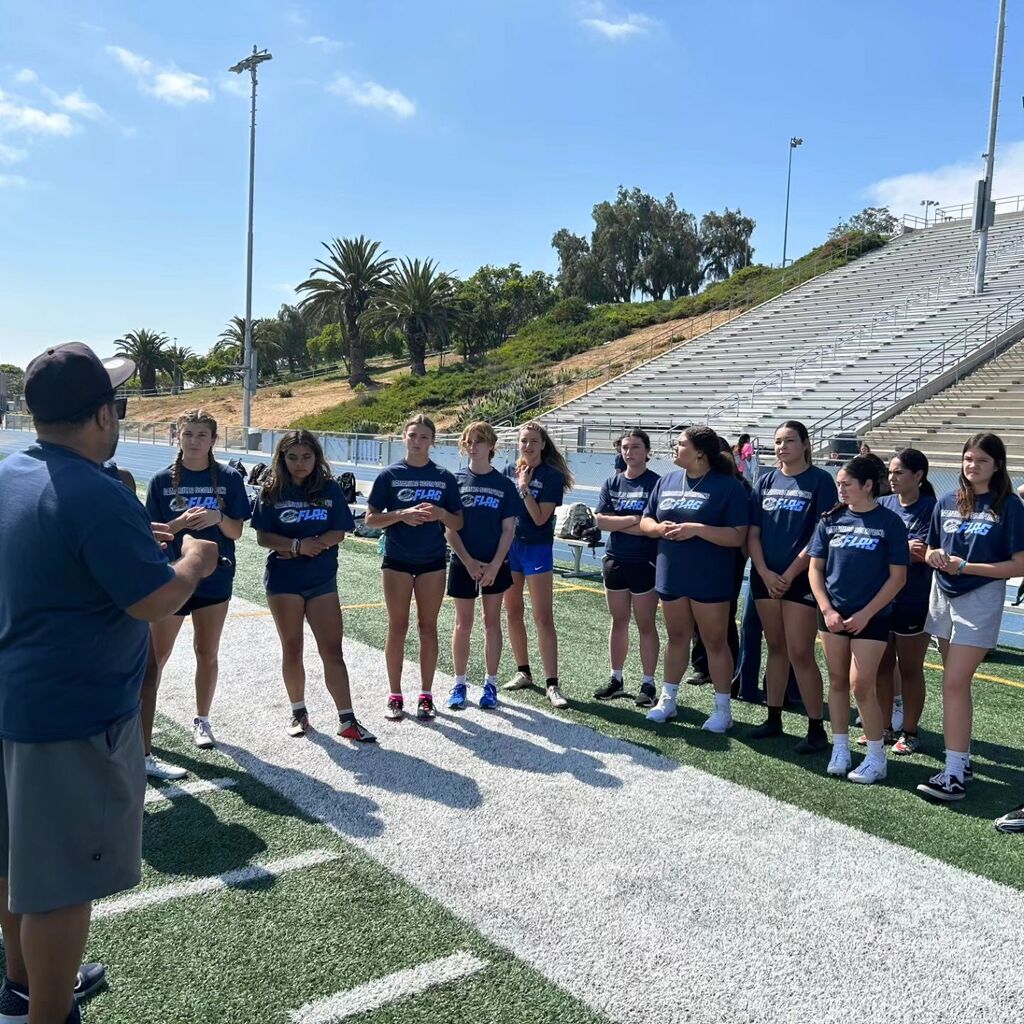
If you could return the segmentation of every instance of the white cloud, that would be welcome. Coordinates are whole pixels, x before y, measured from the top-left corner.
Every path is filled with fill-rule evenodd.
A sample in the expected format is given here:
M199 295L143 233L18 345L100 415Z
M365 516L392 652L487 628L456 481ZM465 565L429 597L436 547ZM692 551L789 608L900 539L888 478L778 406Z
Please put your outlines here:
M647 34L653 26L653 19L641 14L630 14L618 21L611 21L601 18L591 18L583 19L582 23L607 38L614 41L624 40L634 36Z
M25 187L28 183L27 179L22 176L18 175L0 174L0 189L11 188L18 188Z
M61 97L50 90L44 90L58 108L70 114L76 114L91 120L96 120L105 117L105 113L97 103L86 98L80 89Z
M894 214L921 214L920 200L937 200L941 206L968 204L973 201L975 182L984 176L984 164L980 157L976 160L966 160L932 169L908 173L883 179L869 186L865 192L875 205L888 206ZM996 149L993 198L1024 194L1024 142L1011 142Z
M340 97L352 105L371 109L387 111L402 119L412 117L416 111L415 103L398 90L387 88L371 80L358 81L346 75L339 75L326 87L329 92Z
M47 112L23 103L0 91L0 131L22 132L28 134L67 136L75 132L75 126L66 113Z
M26 158L27 154L26 150L10 146L0 142L0 163L11 165L20 162Z
M313 35L305 39L306 44L320 49L326 52L332 52L341 49L346 45L343 41L334 39L323 35Z
M31 69L27 68L23 68L16 73L15 77L15 81L21 84L33 84L38 82L38 75Z
M183 105L194 102L206 102L212 99L212 93L203 76L180 70L172 65L162 68L157 66L151 60L119 46L107 46L106 50L123 67L136 77L141 90L167 103L174 105Z

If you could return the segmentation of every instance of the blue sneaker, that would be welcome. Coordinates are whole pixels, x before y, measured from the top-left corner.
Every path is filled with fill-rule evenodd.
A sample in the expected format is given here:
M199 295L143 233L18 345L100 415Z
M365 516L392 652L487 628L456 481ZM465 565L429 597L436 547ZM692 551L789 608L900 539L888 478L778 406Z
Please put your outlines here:
M462 710L466 707L467 691L466 684L460 684L456 683L451 690L447 700L447 708L454 710Z
M498 705L497 689L495 683L485 683L483 689L479 702L480 709L495 709Z

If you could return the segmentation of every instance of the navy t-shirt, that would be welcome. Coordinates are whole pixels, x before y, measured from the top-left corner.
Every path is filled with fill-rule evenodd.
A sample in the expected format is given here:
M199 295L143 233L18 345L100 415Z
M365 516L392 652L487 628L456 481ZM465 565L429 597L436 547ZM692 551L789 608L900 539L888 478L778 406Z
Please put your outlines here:
M355 526L351 511L336 480L327 480L317 497L309 498L301 486L287 486L282 489L280 499L272 504L265 501L260 493L253 506L252 525L255 530L291 538L305 539L333 531L352 532ZM324 585L336 578L338 566L338 549L337 544L313 557L281 558L275 550L268 553L263 584L270 593L298 593Z
M497 550L502 532L503 520L518 516L522 504L514 482L493 468L487 474L476 474L466 467L455 474L459 487L464 525L459 535L468 554L479 561L490 562Z
M877 506L866 513L857 513L845 508L820 521L816 527L808 549L811 558L825 559L825 586L832 606L846 617L859 611L869 604L889 579L889 566L910 564L907 530L901 518L889 509ZM888 614L892 609L891 603L876 614Z
M437 505L454 514L462 511L458 482L452 473L431 461L421 467L410 466L404 459L385 468L374 480L367 504L377 511L397 512L426 502ZM444 526L439 520L414 526L399 522L386 527L384 553L386 557L413 564L428 564L444 559L447 547L444 536Z
M776 467L761 475L754 486L751 502L751 524L760 528L760 540L767 568L778 574L784 573L806 546L821 515L836 505L838 500L836 483L829 473L817 467L812 466L794 476L788 476Z
M165 585L174 576L166 556L151 534L148 517L139 501L119 482L102 473L98 465L64 447L41 442L0 462L0 737L21 742L57 742L90 737L137 712L149 641L149 624L129 616L124 610Z
M929 548L940 548L948 554L963 558L969 562L996 563L1009 560L1014 554L1024 550L1024 503L1012 494L1007 496L998 515L991 511L992 493L975 496L974 513L966 521L961 517L956 505L956 491L941 496L933 512L928 537ZM955 596L969 592L992 582L992 578L968 575L957 576L935 571L936 584L947 594Z
M902 506L898 496L894 494L884 496L879 499L879 504L898 515L906 526L909 540L919 540L927 543L932 513L936 504L936 499L929 495L920 495L917 501L908 506ZM917 609L928 605L933 569L925 563L911 561L908 566L907 583L894 600L894 606Z
M749 523L749 495L739 478L709 471L702 477L692 481L683 470L674 470L661 477L654 486L644 515L658 522L693 523L724 527L746 527ZM706 602L730 601L732 596L736 563L736 549L714 544L700 536L681 541L664 539L657 540L656 587L659 593Z
M530 494L537 503L552 503L557 507L563 504L564 485L565 481L564 475L554 467L542 462L534 469L529 487ZM552 545L554 540L555 520L554 512L544 525L538 527L521 501L516 532L516 540L521 543L533 545ZM504 475L512 480L518 490L518 475L515 463L510 463L505 468Z
M145 505L148 513L155 522L168 523L193 506L211 509L221 508L225 517L237 520L248 520L252 512L242 476L232 467L218 463L216 495L211 470L192 471L181 465L179 486L176 491L173 484L173 465L152 476L149 483ZM235 571L235 541L225 536L217 524L200 531L182 530L168 546L168 557L173 561L180 557L182 538L186 535L217 542L220 557L230 558L231 565L221 565L208 577L201 581L195 593L196 598L215 599L230 599Z
M628 479L625 473L619 473L605 481L602 486L596 510L597 514L624 516L643 516L652 492L661 476L648 469L634 479ZM612 559L625 563L655 562L657 554L657 539L633 535L619 531L609 531L606 552Z

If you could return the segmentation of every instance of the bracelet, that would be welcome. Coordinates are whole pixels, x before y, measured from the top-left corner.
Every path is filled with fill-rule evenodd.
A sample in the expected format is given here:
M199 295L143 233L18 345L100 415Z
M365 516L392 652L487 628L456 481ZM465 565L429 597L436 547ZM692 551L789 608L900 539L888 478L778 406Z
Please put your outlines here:
M519 489L520 497L524 499L528 497L531 497L531 493L528 487L524 487Z
M962 575L967 565L969 564L967 560L963 560L958 567L957 571L955 575L959 576Z
M301 541L298 537L292 540L291 549L291 554L294 556L298 556L300 553L300 549Z

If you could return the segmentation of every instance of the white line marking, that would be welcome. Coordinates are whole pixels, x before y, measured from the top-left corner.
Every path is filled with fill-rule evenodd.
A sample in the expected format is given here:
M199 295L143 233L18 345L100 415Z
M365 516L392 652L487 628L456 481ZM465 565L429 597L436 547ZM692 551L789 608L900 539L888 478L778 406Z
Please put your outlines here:
M148 804L177 799L186 796L194 796L204 793L229 789L236 785L236 780L229 778L208 780L198 780L156 788L152 787L147 789L144 802Z
M219 875L197 879L189 882L133 892L125 896L101 902L94 906L92 918L107 918L190 896L205 894L263 879L272 879L290 871L299 870L327 863L339 858L339 852L321 849L308 851L298 855L261 865L251 865Z
M305 1005L290 1014L293 1024L332 1024L345 1018L377 1009L387 1004L416 995L432 987L451 982L482 970L488 963L467 951L460 951L449 956L420 965L416 968L400 971Z

